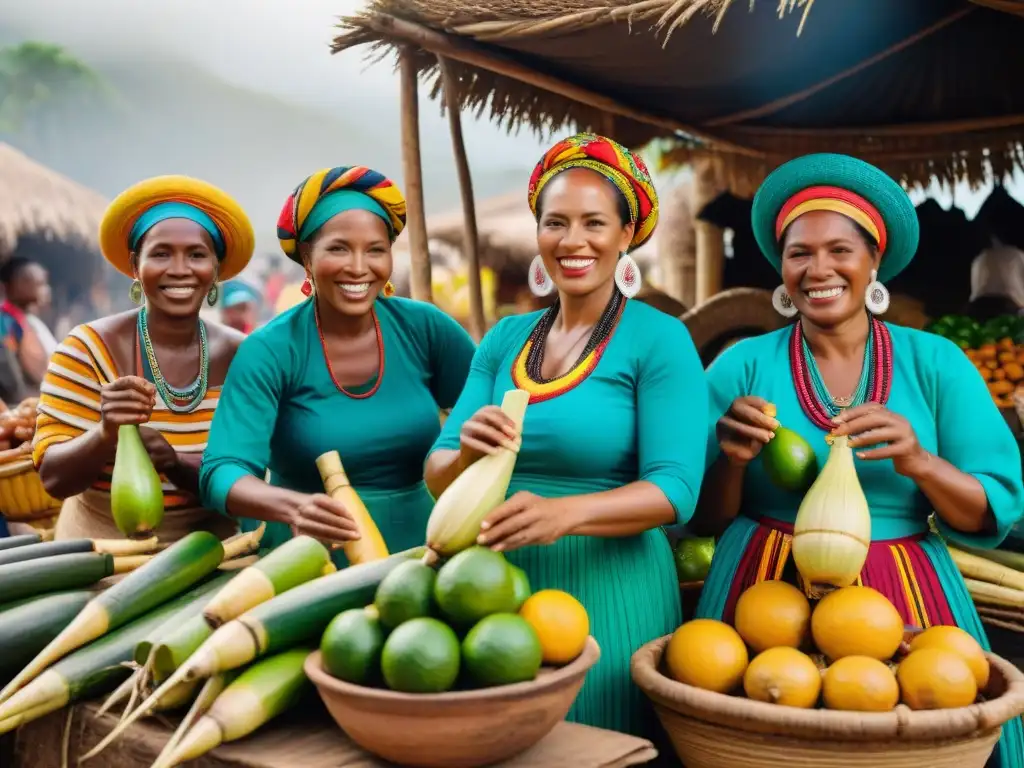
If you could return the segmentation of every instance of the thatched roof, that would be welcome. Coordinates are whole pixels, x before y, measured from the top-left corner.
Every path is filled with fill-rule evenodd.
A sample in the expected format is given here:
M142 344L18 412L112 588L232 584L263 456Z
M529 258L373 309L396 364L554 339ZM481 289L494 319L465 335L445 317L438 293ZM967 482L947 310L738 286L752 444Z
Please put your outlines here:
M509 126L524 124L544 129L609 131L625 143L637 147L658 136L674 139L669 162L683 162L710 151L726 156L732 189L757 184L766 171L791 156L816 151L840 151L864 157L910 184L932 179L983 181L990 170L1000 177L1023 164L1024 90L1005 86L1024 79L1024 2L1020 0L816 0L764 0L750 4L733 0L435 0L371 0L363 13L343 19L334 51L372 43L381 54L407 45L416 51L417 63L438 89L436 54L446 55L458 77L458 95L463 107L482 112Z
M22 235L37 235L46 239L72 242L91 250L98 250L98 234L100 221L108 202L98 193L78 184L33 160L7 144L0 143L0 255L13 251Z

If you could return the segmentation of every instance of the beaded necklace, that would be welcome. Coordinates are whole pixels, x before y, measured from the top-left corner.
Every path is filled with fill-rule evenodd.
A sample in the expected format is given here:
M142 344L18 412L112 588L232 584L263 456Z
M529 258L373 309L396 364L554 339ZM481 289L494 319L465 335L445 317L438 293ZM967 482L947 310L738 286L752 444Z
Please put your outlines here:
M872 316L869 320L869 331L861 374L855 392L848 398L834 398L829 393L802 330L801 322L795 323L791 332L790 351L790 364L799 402L809 419L818 427L830 432L833 427L832 419L844 409L868 402L886 404L891 390L893 371L891 336L885 324Z
M584 348L570 370L564 374L550 379L545 378L542 373L545 343L559 311L560 304L557 299L545 312L538 321L512 365L512 377L514 385L531 393L530 402L535 403L554 398L574 388L584 381L597 366L614 332L627 300L616 287L609 301L594 327Z
M180 414L193 412L203 401L207 394L209 379L209 355L207 334L205 324L201 318L198 322L200 343L200 364L199 373L194 381L184 389L176 389L167 382L161 371L148 329L147 311L144 306L139 312L137 318L137 334L141 347L138 361L145 377L153 383L162 399L170 411Z
M385 363L385 355L381 327L376 311L371 309L371 315L374 323L378 352L378 369L373 386L366 392L358 393L348 390L337 380L329 355L327 343L322 330L319 309L314 299L314 311L317 330L329 376L339 392L353 399L365 399L370 397L378 391L384 375Z

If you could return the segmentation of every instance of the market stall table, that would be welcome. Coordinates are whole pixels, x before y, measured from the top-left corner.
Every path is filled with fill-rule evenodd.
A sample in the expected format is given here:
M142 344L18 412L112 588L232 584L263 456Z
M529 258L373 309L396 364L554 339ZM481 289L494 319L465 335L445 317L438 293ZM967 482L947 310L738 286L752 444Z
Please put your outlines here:
M393 764L381 761L357 747L333 723L321 707L313 704L297 715L285 718L247 738L218 748L203 758L188 763L189 768L382 768ZM647 763L658 755L649 741L619 733L563 722L538 744L516 758L500 764L500 768L619 768ZM27 725L0 740L0 764L6 768L57 768L62 765L62 749L68 717L66 708ZM94 762L97 768L148 768L171 735L166 726L151 720L138 723L124 738L113 744ZM118 717L108 714L97 717L98 704L91 703L75 708L71 725L67 765L76 765L78 756L83 754L115 726Z

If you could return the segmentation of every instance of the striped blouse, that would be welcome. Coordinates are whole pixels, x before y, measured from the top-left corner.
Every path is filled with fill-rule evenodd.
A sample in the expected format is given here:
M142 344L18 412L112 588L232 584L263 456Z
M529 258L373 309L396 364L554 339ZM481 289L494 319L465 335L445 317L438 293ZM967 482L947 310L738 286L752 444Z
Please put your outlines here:
M119 372L107 347L97 332L86 323L73 329L51 358L41 388L33 449L33 460L38 468L49 446L75 438L100 422L100 387L126 374ZM160 432L178 453L202 454L206 447L210 426L220 394L220 387L211 387L202 403L191 413L178 414L169 410L159 395L150 421L145 425ZM162 475L166 512L193 510L200 506L196 497L177 488ZM113 464L108 464L91 488L108 496Z

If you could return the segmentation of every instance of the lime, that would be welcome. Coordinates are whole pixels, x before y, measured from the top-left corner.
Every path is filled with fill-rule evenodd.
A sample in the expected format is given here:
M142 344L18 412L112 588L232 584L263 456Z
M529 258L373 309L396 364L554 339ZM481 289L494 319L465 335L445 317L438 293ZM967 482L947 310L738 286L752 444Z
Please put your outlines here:
M376 592L375 605L380 615L380 621L387 629L394 629L407 620L431 615L433 611L433 592L436 576L434 569L419 561L408 561L399 565L383 579Z
M516 597L510 566L502 555L484 547L473 546L457 554L442 566L438 572L434 590L435 599L444 617L455 624L464 627L470 627L483 618L494 613L515 611Z
M381 650L384 644L384 632L373 609L351 609L341 613L332 620L323 634L320 647L324 667L333 677L358 685L367 685L379 679Z
M498 613L483 619L470 630L462 644L462 653L468 677L478 686L487 687L511 684L533 680L540 669L542 661L542 647L536 632L524 618L514 614Z
M393 631L384 644L381 659L382 672L387 686L392 690L409 693L438 693L450 690L458 677L460 665L459 641L453 630L437 618L421 617L406 621Z
M773 483L784 490L799 493L806 491L816 478L818 470L817 458L811 445L801 436L795 432L784 427L778 427L775 431L775 437L768 442L761 451L761 459L766 472Z
M697 582L705 580L710 568L715 549L715 540L712 536L705 538L688 538L680 540L675 549L675 560L678 577L680 582Z
M513 583L514 601L514 607L516 612L531 595L532 591L528 576L522 569L516 566L509 565Z

